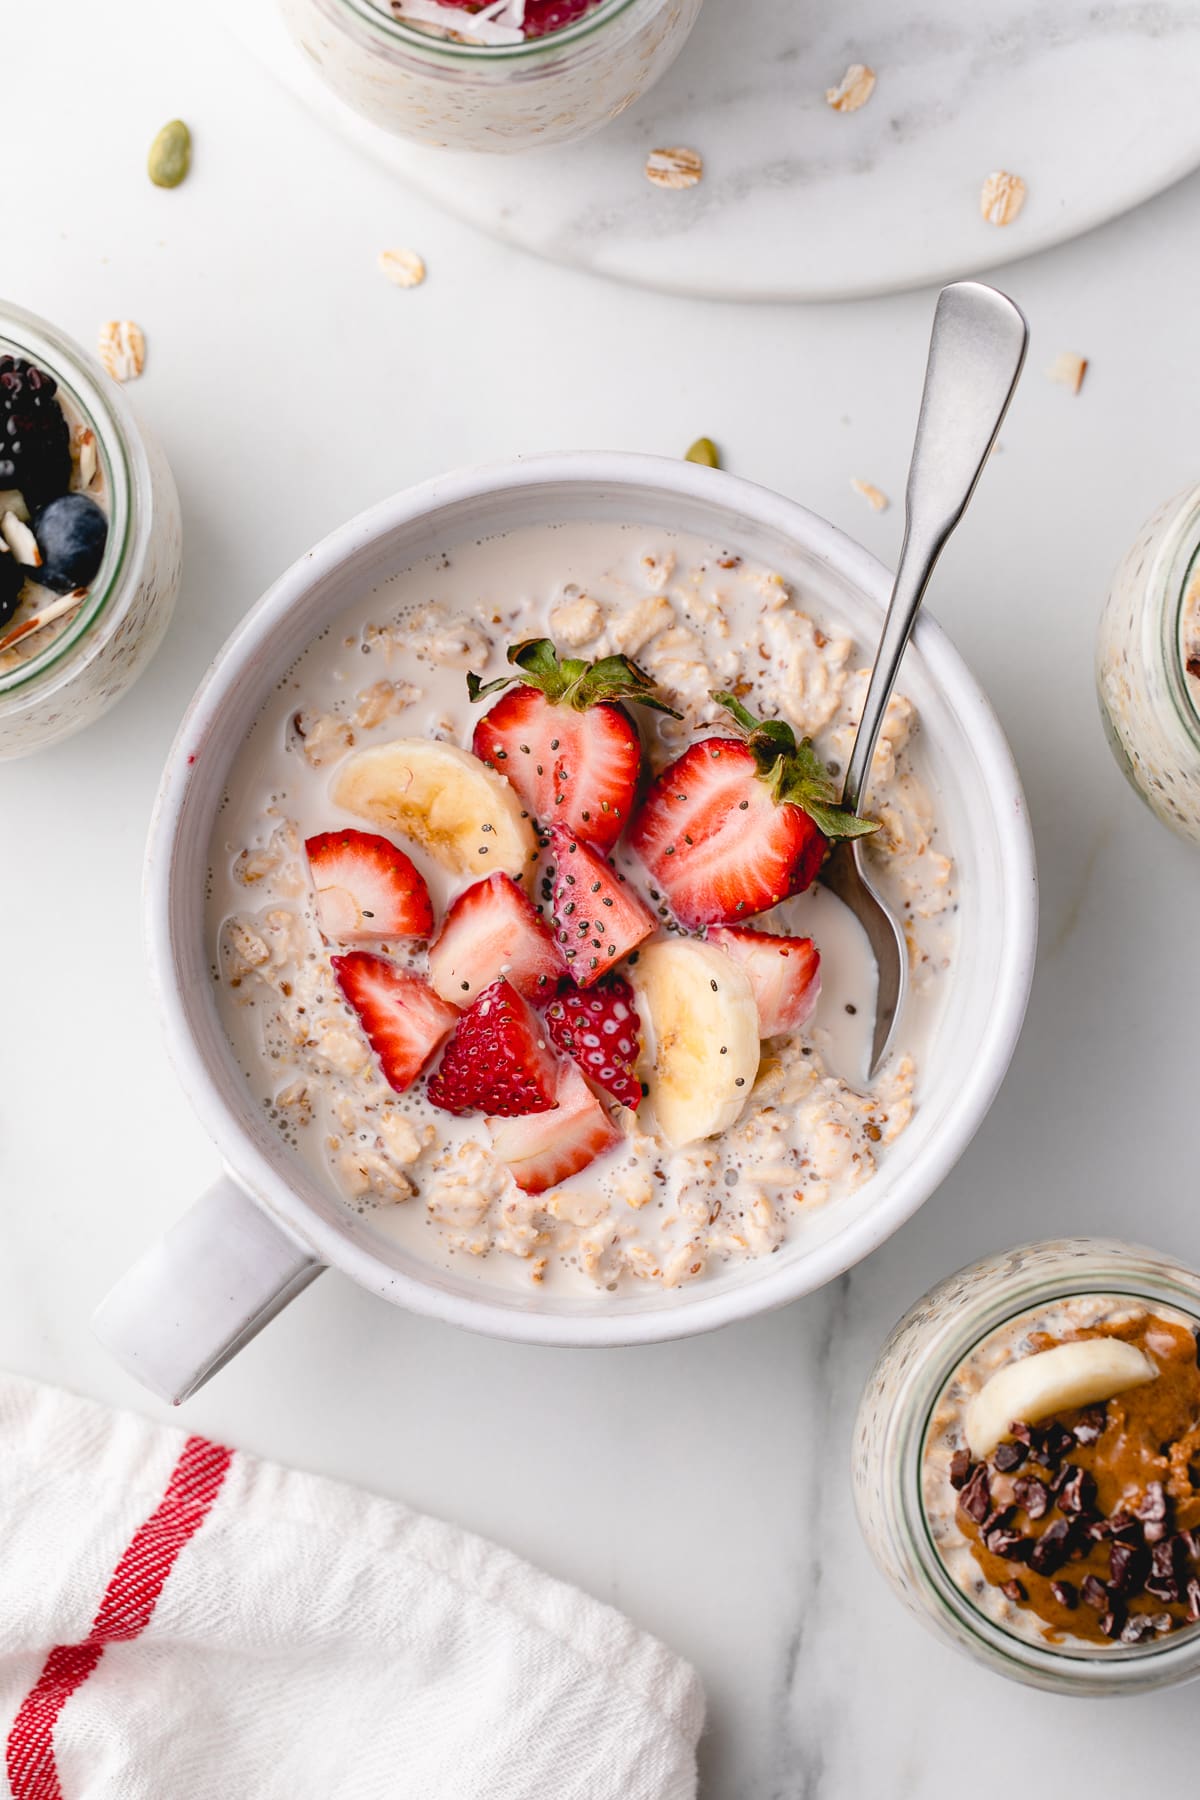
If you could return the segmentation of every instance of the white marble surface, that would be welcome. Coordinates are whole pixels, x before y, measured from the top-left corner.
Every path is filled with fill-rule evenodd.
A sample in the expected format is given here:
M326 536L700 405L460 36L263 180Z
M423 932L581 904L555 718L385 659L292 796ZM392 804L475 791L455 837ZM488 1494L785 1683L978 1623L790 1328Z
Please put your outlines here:
M880 0L830 5L811 0L709 0L681 57L662 82L605 132L582 143L515 159L444 152L406 142L359 118L327 89L284 31L275 0L216 0L236 38L335 132L462 218L548 258L660 290L722 298L793 300L862 296L948 279L1031 254L1118 215L1200 164L1200 116L1194 100L1200 57L1200 7L1191 0L1054 0L923 0L915 6ZM642 175L649 149L678 143L696 148L706 160L705 180L687 193L657 191ZM1000 229L981 219L978 194L986 174L999 167L1022 175L1029 195L1018 222ZM852 116L833 113L823 98L852 61L873 66L879 81L870 103Z
M1197 475L1192 356L1199 177L1114 225L1005 274L1034 327L1030 364L996 458L938 576L933 606L989 687L1021 762L1040 848L1044 905L1041 961L1025 1035L998 1105L958 1170L911 1225L840 1286L772 1317L709 1339L638 1351L570 1354L495 1345L409 1318L326 1275L186 1409L187 1423L233 1443L394 1494L497 1538L620 1605L698 1664L712 1703L702 1757L702 1800L959 1800L1006 1800L1020 1781L1184 1788L1195 1771L1195 1695L1183 1691L1103 1706L1028 1693L968 1667L909 1620L866 1560L849 1515L847 1444L855 1396L883 1333L922 1287L978 1252L1060 1229L1123 1232L1200 1261L1195 1195L1196 900L1200 859L1156 825L1121 780L1104 745L1092 692L1093 626L1111 568L1153 504ZM286 562L366 501L447 464L529 448L616 446L670 452L711 433L735 470L794 493L893 558L900 512L873 515L848 488L854 474L901 492L932 304L930 292L848 306L751 309L625 291L522 256L437 215L313 124L191 10L126 0L119 31L106 10L65 0L8 13L9 53L55 78L10 84L0 130L27 174L6 215L0 286L85 339L110 315L140 320L150 349L136 398L170 450L186 511L186 577L176 626L144 685L86 737L0 772L0 939L5 949L0 1063L0 1364L147 1412L159 1411L91 1343L86 1317L108 1283L215 1172L215 1158L163 1058L143 971L138 900L142 839L160 764L197 675L236 619ZM149 137L176 113L196 129L195 174L184 189L159 194L142 173ZM385 244L413 244L429 261L428 284L403 294L375 273ZM1077 400L1041 372L1066 347L1093 359Z

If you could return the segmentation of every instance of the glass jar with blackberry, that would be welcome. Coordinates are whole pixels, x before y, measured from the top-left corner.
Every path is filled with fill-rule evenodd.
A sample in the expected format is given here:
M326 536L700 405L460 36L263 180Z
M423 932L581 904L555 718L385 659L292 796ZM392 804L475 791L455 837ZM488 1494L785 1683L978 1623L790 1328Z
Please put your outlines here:
M47 323L9 305L0 305L0 759L16 757L61 740L95 720L124 693L146 666L162 639L174 605L181 569L181 535L177 495L165 458L137 423L124 393L71 341Z
M986 1259L949 1277L912 1308L885 1344L863 1395L855 1428L853 1478L859 1521L876 1563L908 1607L938 1634L1000 1674L1051 1691L1094 1696L1156 1688L1200 1676L1200 1276L1169 1257L1110 1240L1072 1239L1035 1244Z

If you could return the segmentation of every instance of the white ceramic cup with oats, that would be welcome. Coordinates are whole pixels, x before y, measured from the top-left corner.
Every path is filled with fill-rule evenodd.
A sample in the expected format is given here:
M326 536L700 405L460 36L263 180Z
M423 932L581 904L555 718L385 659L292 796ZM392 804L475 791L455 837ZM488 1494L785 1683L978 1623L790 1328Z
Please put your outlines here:
M146 864L146 911L150 964L173 1061L226 1166L218 1182L106 1298L96 1317L98 1335L134 1375L161 1395L180 1400L200 1385L327 1265L342 1270L375 1294L421 1314L512 1340L572 1346L640 1344L705 1331L768 1310L815 1289L859 1261L916 1211L962 1155L996 1094L1018 1038L1032 974L1036 934L1035 861L1022 793L1010 751L984 695L932 617L920 618L901 679L922 720L923 750L958 866L962 942L971 947L947 973L947 995L921 1072L913 1119L863 1186L808 1216L775 1254L710 1269L702 1280L667 1291L646 1281L596 1293L488 1284L468 1269L450 1270L381 1235L288 1146L249 1091L218 1014L204 901L214 823L238 749L283 674L331 621L388 576L441 549L520 529L585 521L692 534L775 568L814 608L842 620L870 655L890 590L890 575L868 552L795 503L721 472L683 462L619 454L554 455L449 475L390 498L332 534L285 574L240 624L200 686L172 750L159 793Z

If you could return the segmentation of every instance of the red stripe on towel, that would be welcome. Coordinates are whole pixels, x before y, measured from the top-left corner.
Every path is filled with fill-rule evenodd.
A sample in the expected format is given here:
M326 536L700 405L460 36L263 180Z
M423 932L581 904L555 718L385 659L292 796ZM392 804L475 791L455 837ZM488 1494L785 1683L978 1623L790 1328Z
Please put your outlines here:
M54 1728L65 1703L95 1669L107 1643L134 1639L145 1629L178 1554L203 1523L218 1494L232 1461L232 1451L199 1437L187 1439L159 1505L135 1533L113 1572L87 1638L81 1643L51 1648L39 1675L16 1714L6 1746L6 1767L13 1800L63 1800L53 1745Z

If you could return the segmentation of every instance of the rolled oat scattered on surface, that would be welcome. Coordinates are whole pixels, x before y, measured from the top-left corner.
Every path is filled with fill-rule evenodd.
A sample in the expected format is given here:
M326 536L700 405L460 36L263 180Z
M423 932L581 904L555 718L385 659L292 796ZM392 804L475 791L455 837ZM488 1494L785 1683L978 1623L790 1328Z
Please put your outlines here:
M403 288L413 288L422 284L426 277L426 266L422 257L412 249L392 248L381 251L378 258L378 265L381 271L393 284Z
M658 187L677 190L694 187L701 181L704 171L703 159L697 151L685 147L670 147L653 150L647 159L644 172L648 180Z
M1023 206L1026 196L1026 185L1021 177L1005 171L994 171L987 176L981 191L980 207L983 218L993 226L1006 226L1015 221Z
M850 485L852 490L866 500L873 510L877 512L882 512L888 509L890 502L888 496L876 486L859 478L851 478Z
M1067 387L1075 394L1079 393L1089 365L1087 359L1074 352L1061 352L1046 370L1047 377L1052 381Z
M870 67L860 63L855 63L848 66L838 85L825 91L825 100L829 107L837 112L846 113L857 111L870 100L876 85L876 74Z
M98 338L98 352L101 363L111 378L119 382L124 382L138 378L143 372L146 352L145 339L141 328L133 320L109 320L101 326Z

